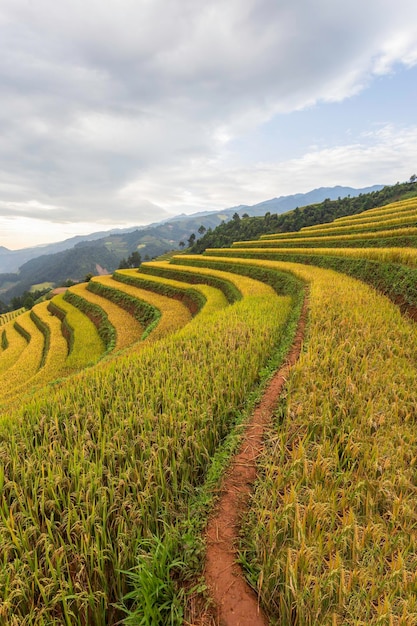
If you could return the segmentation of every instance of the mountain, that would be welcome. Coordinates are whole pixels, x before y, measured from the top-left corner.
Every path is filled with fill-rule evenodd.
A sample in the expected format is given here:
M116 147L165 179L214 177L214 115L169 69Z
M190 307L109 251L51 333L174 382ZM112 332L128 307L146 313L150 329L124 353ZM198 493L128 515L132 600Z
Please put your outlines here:
M337 186L330 188L326 187L318 188L306 193L302 194L301 193L287 196L283 196L262 202L252 206L239 208L237 212L241 215L246 212L251 217L265 215L267 212L280 214L296 208L314 204L324 201L325 199L336 200L340 197L341 198L350 196L355 197L361 194L371 193L382 189L384 185L374 185L374 186L358 189L349 187Z
M128 232L135 229L135 227L127 229L118 229L111 231L103 231L90 234L83 236L75 236L59 242L48 244L42 244L32 247L16 250L10 250L4 247L0 247L0 272L15 272L25 263L35 258L46 255L50 255L73 248L79 243L101 239L107 236L111 233Z
M398 200L416 196L417 192L414 181L400 183L357 195L339 196L333 200L327 198L322 202L305 205L282 213L264 212L266 208L271 208L275 206L272 200L262 204L262 215L250 217L248 213L241 216L237 213L233 216L233 219L223 223L214 230L208 231L189 248L190 254L200 254L211 248L229 247L233 242L255 240L262 235L274 233L283 233L297 231L305 227L332 222L335 218L361 213L368 209L379 207Z
M45 285L55 286L62 284L68 280L80 281L89 273L96 274L104 272L110 273L117 268L121 259L138 250L143 259L153 258L173 249L178 249L180 241L187 245L192 232L199 238L198 230L202 226L207 230L213 230L219 225L232 219L234 214L256 216L272 213L281 214L298 207L340 197L354 196L382 189L382 184L362 189L346 187L320 188L304 194L277 197L251 206L243 205L228 208L221 211L199 212L189 215L181 215L147 226L93 233L89 235L73 237L64 241L15 251L0 247L0 301L9 302L13 298L34 287L39 288Z

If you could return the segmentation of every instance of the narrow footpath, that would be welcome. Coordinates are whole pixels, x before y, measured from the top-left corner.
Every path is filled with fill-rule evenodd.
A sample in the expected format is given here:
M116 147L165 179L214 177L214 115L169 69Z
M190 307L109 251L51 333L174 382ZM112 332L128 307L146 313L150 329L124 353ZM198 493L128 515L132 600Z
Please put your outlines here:
M247 508L250 494L256 478L256 460L262 450L265 430L272 421L273 414L290 369L294 365L300 354L305 331L307 315L307 298L305 298L294 341L283 366L276 372L254 412L246 429L240 449L234 458L222 484L220 499L213 516L209 521L206 533L207 549L204 576L215 606L213 614L192 622L196 625L213 624L220 626L268 626L268 621L259 605L256 594L246 582L241 566L236 562L237 554L236 546L239 535L240 518Z

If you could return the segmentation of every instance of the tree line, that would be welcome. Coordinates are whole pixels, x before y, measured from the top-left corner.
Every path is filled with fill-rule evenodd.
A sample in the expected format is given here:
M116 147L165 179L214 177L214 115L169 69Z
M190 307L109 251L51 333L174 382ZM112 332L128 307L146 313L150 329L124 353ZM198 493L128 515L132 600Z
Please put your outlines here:
M228 247L235 241L246 241L256 239L265 234L299 231L301 228L330 222L337 218L356 214L366 210L390 203L409 195L417 195L417 176L413 175L408 182L387 186L380 190L352 197L339 198L335 200L327 199L320 203L306 206L281 214L274 214L268 213L260 217L250 217L244 213L241 218L237 212L230 221L222 223L214 229L208 229L197 242L195 235L190 237L188 241L190 254L200 254L208 248L215 248Z

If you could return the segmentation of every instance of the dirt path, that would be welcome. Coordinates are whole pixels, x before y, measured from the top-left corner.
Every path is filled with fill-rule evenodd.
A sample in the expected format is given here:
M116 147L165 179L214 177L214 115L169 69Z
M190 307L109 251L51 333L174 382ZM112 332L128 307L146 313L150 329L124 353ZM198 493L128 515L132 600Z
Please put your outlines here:
M236 563L237 550L235 546L239 532L240 518L247 506L251 490L256 477L256 460L262 450L265 427L271 423L273 413L291 367L296 361L300 353L305 329L307 314L307 300L305 299L294 342L284 364L274 376L264 394L260 403L255 410L248 425L239 451L233 460L222 485L222 494L213 517L209 521L206 533L207 543L206 562L204 576L216 608L211 616L205 615L193 620L192 625L247 626L267 626L268 621L260 607L256 595L246 582L240 565Z

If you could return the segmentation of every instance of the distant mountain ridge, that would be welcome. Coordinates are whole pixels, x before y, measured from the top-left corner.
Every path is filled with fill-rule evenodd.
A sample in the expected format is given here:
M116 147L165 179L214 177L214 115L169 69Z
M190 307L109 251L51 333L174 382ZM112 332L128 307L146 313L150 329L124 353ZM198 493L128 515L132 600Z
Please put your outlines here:
M53 285L63 284L67 280L80 281L87 273L97 274L98 265L110 273L119 266L120 260L135 251L139 251L143 259L158 256L169 250L178 249L181 241L186 245L192 232L198 237L198 230L202 225L206 230L214 229L222 223L231 219L235 213L239 215L260 216L268 212L280 214L299 207L350 195L352 197L382 189L384 185L376 185L361 189L339 186L330 188L326 187L313 190L309 192L274 198L254 205L240 205L219 211L196 212L190 215L180 215L151 225L97 232L84 236L77 236L60 242L12 251L0 246L0 300L7 302L33 287L47 283Z
M359 195L381 190L385 186L381 185L374 185L374 186L358 189L341 186L336 186L331 188L325 187L318 188L306 193L300 193L287 196L282 196L261 202L252 206L239 208L237 212L241 215L246 212L250 216L257 216L264 215L268 212L280 214L298 207L315 204L323 201L326 199L334 200L349 196L355 197Z
M145 227L135 227L124 229L116 229L109 231L102 231L89 234L84 236L80 235L69 238L62 241L48 244L40 244L36 246L14 250L9 250L8 248L0 246L0 272L14 272L18 270L20 266L30 260L41 256L58 253L75 247L78 244L87 241L93 241L107 237L111 233L128 232L142 228L147 228Z

